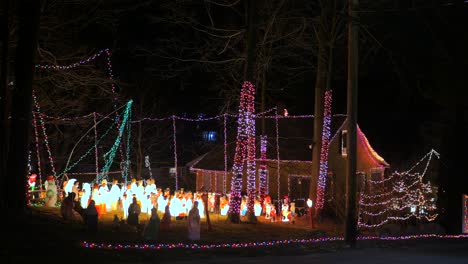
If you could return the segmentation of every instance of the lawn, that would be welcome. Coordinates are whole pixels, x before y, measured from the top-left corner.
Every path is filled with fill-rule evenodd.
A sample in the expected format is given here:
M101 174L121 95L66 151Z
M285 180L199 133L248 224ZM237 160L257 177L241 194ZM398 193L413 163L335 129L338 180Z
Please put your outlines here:
M214 214L210 216L212 229L208 231L208 225L205 217L201 222L201 239L200 243L206 244L211 243L224 243L247 242L279 240L298 238L309 238L314 235L325 235L332 236L337 235L334 226L323 222L314 229L310 227L307 217L297 218L294 224L290 223L277 222L273 223L263 217L258 217L258 223L254 224L245 223L237 224L228 223L226 216L222 216ZM59 208L37 207L32 207L32 213L55 222L69 234L68 240L81 241L87 241L111 243L127 243L142 242L141 232L121 221L117 229L113 224L114 213L121 217L121 211L109 212L99 218L99 230L97 234L87 234L85 225L81 223L68 223L63 221L60 215ZM164 243L184 242L188 243L187 234L187 220L176 220L173 218L170 230L166 231L161 230L159 242ZM142 213L140 217L141 230L149 219L149 215Z

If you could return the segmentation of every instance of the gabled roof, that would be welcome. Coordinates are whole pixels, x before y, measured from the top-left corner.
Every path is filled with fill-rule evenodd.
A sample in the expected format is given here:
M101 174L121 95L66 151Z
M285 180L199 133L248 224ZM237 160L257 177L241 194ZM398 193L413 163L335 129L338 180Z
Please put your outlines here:
M313 141L313 118L278 118L279 144L279 155L281 161L299 161L310 162L312 158L312 149L308 146L311 146ZM195 170L199 169L204 170L225 171L224 151L225 153L224 143L216 146L209 152L190 162L188 166ZM274 119L270 119L265 121L265 129L267 136L267 159L273 160L277 160L276 123ZM336 140L338 133L345 125L346 117L341 115L333 117L330 127L331 133L331 140ZM371 147L367 139L360 129L358 129L359 136L367 147L372 158L384 166L389 166ZM232 169L236 145L234 140L226 144L227 168L228 170ZM256 140L256 158L260 158L260 138L258 136ZM261 134L261 121L257 121L256 132L257 135Z

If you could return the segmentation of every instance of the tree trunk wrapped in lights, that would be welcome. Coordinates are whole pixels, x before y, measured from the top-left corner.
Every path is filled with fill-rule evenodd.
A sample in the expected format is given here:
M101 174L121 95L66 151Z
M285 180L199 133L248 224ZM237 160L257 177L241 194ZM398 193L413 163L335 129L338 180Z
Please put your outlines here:
M242 176L245 162L247 175L249 201L248 210L253 214L254 201L255 197L255 122L254 115L255 109L254 105L255 93L255 86L248 81L244 81L241 93L239 112L237 137L236 148L234 159L234 164L232 169L233 173L231 183L231 197L229 211L229 218L231 222L240 222L239 218L241 199Z

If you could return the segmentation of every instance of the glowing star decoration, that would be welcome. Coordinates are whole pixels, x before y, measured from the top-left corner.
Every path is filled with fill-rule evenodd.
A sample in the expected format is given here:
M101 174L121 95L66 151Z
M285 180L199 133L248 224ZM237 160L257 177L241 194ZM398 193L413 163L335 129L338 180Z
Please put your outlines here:
M317 184L316 207L320 209L324 207L324 199L326 183L326 179L328 171L328 156L331 132L330 131L331 120L332 94L332 90L326 90L324 98L324 113L322 133L322 139L321 150L319 171L319 175Z
M261 135L260 140L260 159L259 180L259 189L260 199L261 197L260 203L263 204L264 198L266 194L268 189L267 182L267 175L266 162L267 142L267 136L265 135Z
M253 84L248 81L244 81L241 92L240 100L237 137L233 168L232 169L233 173L231 183L231 197L230 201L229 212L232 221L238 221L240 210L241 199L242 177L244 169L244 165L246 162L247 182L247 190L249 198L248 210L253 213L254 212L255 190L255 121L254 116L255 110L254 106L255 96L255 88Z

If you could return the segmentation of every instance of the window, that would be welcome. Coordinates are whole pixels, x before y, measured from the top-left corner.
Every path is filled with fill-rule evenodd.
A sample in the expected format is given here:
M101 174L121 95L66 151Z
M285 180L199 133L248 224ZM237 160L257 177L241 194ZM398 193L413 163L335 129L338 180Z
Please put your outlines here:
M383 179L383 177L384 169L380 167L376 167L378 168L371 168L370 172L371 174L371 180L374 181L382 181Z
M341 133L341 146L340 144L341 154L344 157L348 156L347 155L347 130L342 130Z
M217 135L218 134L214 131L204 131L203 134L203 140L206 141L212 142L216 141Z

